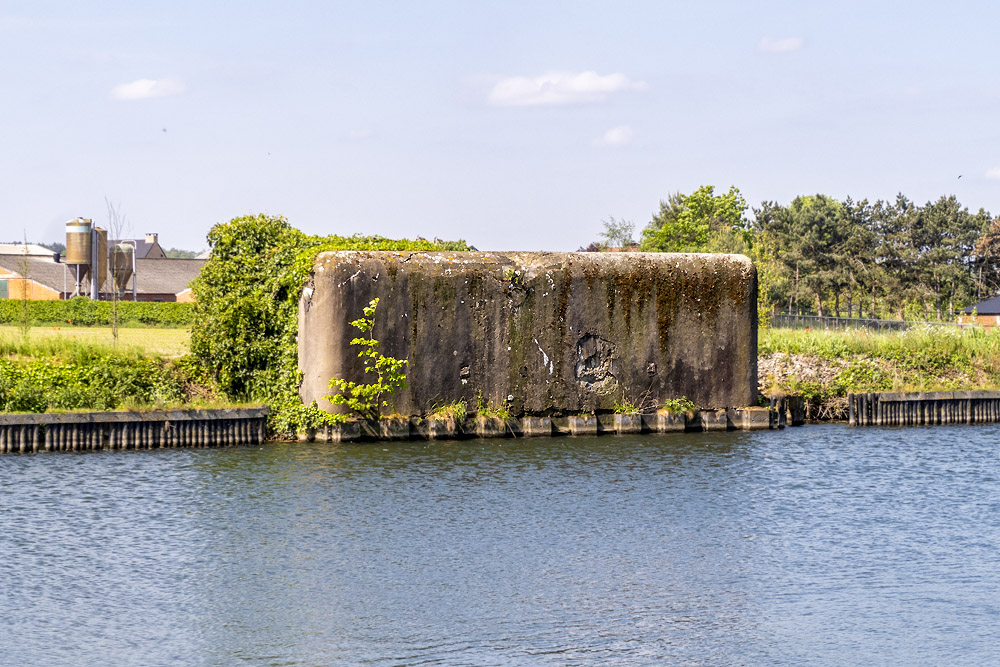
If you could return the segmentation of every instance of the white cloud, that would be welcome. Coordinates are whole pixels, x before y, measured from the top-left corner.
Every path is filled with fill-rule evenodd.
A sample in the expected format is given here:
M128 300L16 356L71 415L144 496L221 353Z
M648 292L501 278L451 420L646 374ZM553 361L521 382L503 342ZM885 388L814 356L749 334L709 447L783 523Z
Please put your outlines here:
M610 94L623 91L644 90L646 86L645 82L631 80L623 74L619 73L600 75L593 71L577 72L550 72L534 77L508 77L497 82L489 94L488 99L491 104L499 106L532 106L594 103L604 101Z
M140 79L132 82L116 85L111 92L112 98L119 100L128 101L164 97L175 95L184 92L185 88L181 81L171 78L157 80L151 79Z
M988 170L985 174L985 178L992 180L1000 180L1000 167L995 167Z
M602 137L594 141L594 145L599 146L616 147L623 146L631 142L634 133L631 127L626 125L620 125L612 128L606 131Z
M758 50L767 53L785 53L798 50L804 46L804 39L797 37L792 37L777 39L773 39L769 37L765 37L760 40L758 44Z

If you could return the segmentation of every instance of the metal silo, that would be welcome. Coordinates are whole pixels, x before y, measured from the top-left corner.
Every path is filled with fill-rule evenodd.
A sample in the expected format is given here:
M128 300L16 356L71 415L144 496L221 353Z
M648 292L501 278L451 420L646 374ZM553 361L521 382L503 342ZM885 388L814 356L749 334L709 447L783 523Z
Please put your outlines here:
M75 279L74 297L82 294L82 283L89 271L92 260L93 247L92 238L92 220L79 217L66 223L66 264L74 267Z
M120 292L124 291L133 274L134 262L134 248L132 244L128 243L118 243L112 250L111 266L112 276L115 284L115 288Z
M65 263L71 265L89 265L91 262L92 242L91 238L92 220L79 217L66 223L66 258Z
M104 286L107 281L108 259L108 234L107 230L99 227L94 227L92 236L94 245L93 252L97 259L95 268L91 271L92 281L96 281L96 286L93 290L93 298L99 298L100 291Z

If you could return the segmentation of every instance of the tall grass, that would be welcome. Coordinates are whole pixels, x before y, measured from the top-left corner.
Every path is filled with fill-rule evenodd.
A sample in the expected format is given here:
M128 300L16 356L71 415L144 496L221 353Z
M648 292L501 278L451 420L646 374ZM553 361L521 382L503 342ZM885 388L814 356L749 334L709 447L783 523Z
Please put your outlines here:
M863 330L841 331L777 329L761 329L759 336L758 354L762 356L778 353L807 356L824 360L842 360L844 369L824 391L831 395L842 395L851 391L874 391L883 390L912 391L995 388L1000 386L1000 331L979 328L921 327L902 332L874 333ZM796 378L785 379L786 385L796 385Z
M211 402L216 394L212 382L197 365L184 358L168 358L137 346L114 346L108 343L64 336L41 337L34 332L27 338L11 334L0 336L0 412L41 412L57 410L102 410L158 407L193 406Z
M897 361L909 366L931 369L944 368L958 364L972 364L993 372L1000 368L1000 331L977 328L962 329L942 327L923 327L902 332L872 333L865 330L841 331L774 329L761 330L758 347L759 355L767 355L775 352L806 355L828 359L848 359L861 356Z
M0 354L8 354L7 349L23 351L14 354L58 354L79 346L103 349L113 347L114 342L111 328L103 327L34 327L27 338L28 346L23 348L13 348L9 347L15 338L19 342L24 340L14 327L0 325ZM186 328L126 328L119 328L119 348L132 349L145 355L178 357L188 353L190 334Z
M5 336L0 336L0 357L17 358L57 358L64 361L79 363L84 362L92 357L105 355L134 356L136 351L132 349L133 354L129 355L129 350L117 350L111 345L106 345L99 342L81 341L67 337L30 337L26 338Z

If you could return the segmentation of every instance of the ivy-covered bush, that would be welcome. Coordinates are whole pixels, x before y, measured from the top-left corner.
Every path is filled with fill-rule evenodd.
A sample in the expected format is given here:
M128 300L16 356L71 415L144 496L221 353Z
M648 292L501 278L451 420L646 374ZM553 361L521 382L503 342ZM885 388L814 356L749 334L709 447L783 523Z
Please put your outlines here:
M27 302L29 319L32 326L45 325L110 326L112 317L112 303L105 301L93 301L85 296L66 300L31 300ZM192 325L194 311L192 303L118 301L118 318L120 326L182 327ZM20 324L22 320L22 308L24 304L20 299L0 299L0 324Z
M211 256L192 286L196 297L194 326L191 341L191 354L211 372L220 389L233 400L263 402L272 407L271 430L279 434L293 434L298 428L315 427L325 423L326 414L313 407L302 405L297 392L301 380L297 361L298 300L318 253L333 250L401 250L406 251L469 250L464 241L393 240L377 236L312 236L295 229L282 217L257 215L241 217L214 226L208 234Z

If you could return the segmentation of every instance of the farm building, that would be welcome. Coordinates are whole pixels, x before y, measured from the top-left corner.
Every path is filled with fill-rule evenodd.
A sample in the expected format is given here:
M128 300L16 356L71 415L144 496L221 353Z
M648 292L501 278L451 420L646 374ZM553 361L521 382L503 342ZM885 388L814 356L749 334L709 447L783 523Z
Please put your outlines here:
M29 244L27 254L23 245L5 244L0 247L0 298L23 298L27 289L27 298L37 300L55 300L72 298L75 290L75 267L62 261L58 254L46 249L44 254L36 252ZM154 259L137 257L135 261L135 273L136 301L168 301L185 302L194 300L190 285L206 261L202 259L172 259L163 257ZM104 301L112 298L111 281L107 280L98 297ZM131 282L129 287L120 292L121 300L133 300Z

